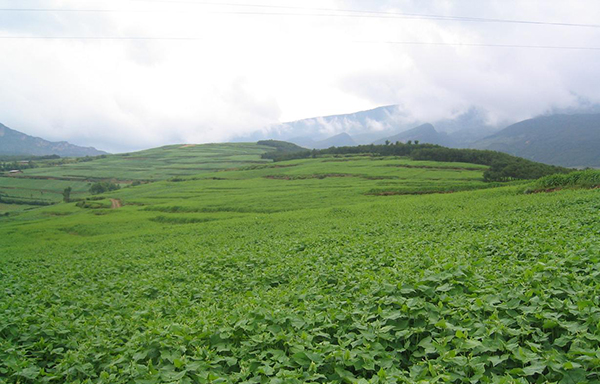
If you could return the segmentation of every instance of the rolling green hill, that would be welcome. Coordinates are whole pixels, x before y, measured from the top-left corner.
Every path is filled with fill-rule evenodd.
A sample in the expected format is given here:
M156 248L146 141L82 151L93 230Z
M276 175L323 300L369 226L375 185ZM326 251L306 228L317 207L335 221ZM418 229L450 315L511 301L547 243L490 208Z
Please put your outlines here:
M504 152L528 159L549 164L571 167L600 167L600 114L575 114L573 115L552 115L539 117L514 124L497 133L479 141L473 144L473 148L495 150Z
M64 157L95 156L105 154L106 152L98 150L92 147L83 147L74 145L67 142L52 142L36 137L30 136L7 127L0 123L0 155L11 155L15 156L20 155L43 156L50 155L57 155Z
M73 188L72 197L76 198L87 195L91 184L100 181L111 181L124 187L130 185L211 172L224 169L263 164L269 161L259 158L262 153L275 150L272 146L244 143L233 144L175 145L131 153L83 158L72 160L52 160L36 162L40 167L24 170L22 174L11 176L5 173L0 175L0 213L10 210L18 210L12 205L2 204L2 200L20 203L19 210L26 209L42 204L56 203L63 199L63 190L68 187Z
M599 380L600 302L599 189L591 189L600 179L594 171L547 178L538 182L486 183L482 177L488 166L469 163L428 161L361 153L259 163L260 153L271 149L251 144L167 147L139 154L97 160L68 167L69 171L101 176L112 166L119 179L163 178L152 183L126 187L81 202L65 203L0 218L0 379L8 383L68 382L97 383L407 383L417 382L489 383L594 382ZM585 178L585 188L536 194L538 188L574 187ZM134 168L126 158L137 155Z

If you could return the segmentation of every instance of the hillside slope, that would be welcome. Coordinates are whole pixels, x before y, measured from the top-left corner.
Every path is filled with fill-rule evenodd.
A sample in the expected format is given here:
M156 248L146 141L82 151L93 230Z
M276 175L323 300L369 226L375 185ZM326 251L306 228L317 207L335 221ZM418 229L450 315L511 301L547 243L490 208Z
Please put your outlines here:
M65 141L57 142L52 142L36 137L30 136L21 132L11 129L0 123L0 155L29 155L34 156L57 155L64 157L73 157L94 156L106 154L106 152L98 150L92 147L83 147L71 144Z
M222 144L184 145L172 145L137 152L86 158L50 160L36 162L36 168L24 169L22 174L11 176L0 172L0 215L9 210L14 211L16 203L23 209L29 209L31 204L47 204L59 202L63 199L63 190L71 186L73 199L89 194L90 183L109 180L122 186L213 172L226 169L261 165L270 162L259 158L263 153L276 150L271 146L248 143L220 143ZM12 200L12 205L2 205L1 201Z
M579 114L569 115L557 115L543 116L527 120L514 124L495 134L481 140L473 144L473 148L500 151L532 160L545 163L570 167L600 167L600 114Z

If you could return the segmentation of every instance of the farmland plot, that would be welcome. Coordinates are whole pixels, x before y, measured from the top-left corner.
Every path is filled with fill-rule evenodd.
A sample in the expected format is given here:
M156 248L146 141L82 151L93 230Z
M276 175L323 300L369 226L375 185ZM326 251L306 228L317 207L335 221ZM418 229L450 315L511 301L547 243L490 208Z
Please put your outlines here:
M322 383L477 382L570 383L599 382L600 368L600 190L570 190L525 195L523 185L459 192L463 189L483 187L480 170L417 168L420 162L356 158L343 162L309 159L204 174L129 188L107 194L96 210L66 203L0 221L0 380L7 382L152 383ZM375 195L370 190L401 187L416 194ZM441 184L451 193L417 194L425 187L432 191ZM120 209L110 209L110 198L118 198L126 204ZM414 167L387 166L396 163Z

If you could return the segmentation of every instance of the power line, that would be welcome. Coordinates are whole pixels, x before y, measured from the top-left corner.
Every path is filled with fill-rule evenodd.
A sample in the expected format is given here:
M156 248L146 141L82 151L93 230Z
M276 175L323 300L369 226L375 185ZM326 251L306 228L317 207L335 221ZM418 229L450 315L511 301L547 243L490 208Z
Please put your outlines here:
M371 11L351 9L317 8L309 8L289 6L273 5L244 4L236 3L222 3L203 1L181 0L127 0L131 2L170 3L214 5L252 7L283 9L340 12L387 15L408 16L422 18L455 21L485 22L508 23L530 24L543 25L600 28L599 24L569 23L521 20L467 17L426 14L380 11Z
M204 11L202 12L213 14L250 15L281 16L310 16L333 17L350 17L392 19L419 19L445 21L491 23L504 23L538 25L572 27L600 28L600 24L569 23L528 20L518 20L439 15L380 11L371 11L351 9L315 8L273 5L226 3L200 1L180 0L171 1L161 0L127 0L133 2L177 4L189 4L200 5L273 9L278 9L325 12L331 13L303 13L236 11ZM1 8L1 12L66 12L75 13L80 12L85 13L150 12L167 12L163 10L130 10L108 9L80 9L58 8ZM189 12L189 10L182 11L181 12Z
M440 46L465 47L480 47L503 48L535 49L574 50L581 50L600 51L600 47L566 46L531 45L503 44L466 43L453 43L421 42L399 41L384 41L380 42L372 41L354 41L357 43L368 43L400 45L407 45Z
M395 45L418 46L460 47L506 48L527 49L558 50L577 50L600 51L600 47L566 46L532 45L504 44L466 43L425 42L409 41L350 41L350 43L365 44L384 44ZM0 36L0 40L85 40L100 41L104 40L109 41L113 40L146 41L205 41L206 39L202 37L141 37L119 36Z
M162 41L160 40L169 41L202 41L206 39L199 37L130 37L108 36L0 36L0 39L5 40L99 40L147 40L151 41L153 40Z

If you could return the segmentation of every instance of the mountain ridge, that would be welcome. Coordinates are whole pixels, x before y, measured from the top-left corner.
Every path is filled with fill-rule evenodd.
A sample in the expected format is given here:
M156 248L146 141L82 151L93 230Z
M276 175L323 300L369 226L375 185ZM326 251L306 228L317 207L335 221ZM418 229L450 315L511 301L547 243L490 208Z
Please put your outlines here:
M333 135L347 132L358 145L369 144L387 137L394 136L423 124L431 123L435 126L438 133L445 136L437 139L442 144L462 148L468 148L472 143L493 133L508 125L509 123L488 124L488 111L476 107L472 107L450 117L428 121L411 117L410 113L399 105L387 105L375 108L352 113L314 117L276 124L251 134L235 138L235 141L254 141L268 139L285 140L311 149L320 141L327 140Z
M507 153L528 159L549 164L571 167L600 167L600 113L584 114L568 114L544 115L522 121L509 126L498 132L474 143L472 148L494 150Z
M17 156L23 155L26 156L35 156L58 155L62 157L71 157L94 156L107 154L107 152L99 150L93 147L84 147L75 145L64 141L56 142L52 142L39 137L34 137L8 127L0 122L0 155Z

